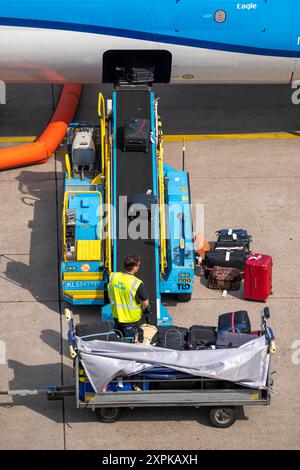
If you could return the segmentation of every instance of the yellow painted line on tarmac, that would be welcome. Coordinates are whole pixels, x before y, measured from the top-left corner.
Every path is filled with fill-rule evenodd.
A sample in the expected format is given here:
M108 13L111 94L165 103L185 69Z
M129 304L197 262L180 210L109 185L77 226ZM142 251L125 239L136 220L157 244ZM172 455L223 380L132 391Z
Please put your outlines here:
M33 136L16 136L14 137L0 137L0 143L23 143L32 142L37 138Z
M197 134L168 135L164 135L165 142L180 142L186 139L186 141L194 141L211 140L215 139L219 140L250 139L296 139L300 138L300 132L297 134L286 133L282 132L283 133L266 133L224 134ZM14 137L0 137L0 143L23 143L32 142L37 138L34 136L16 136Z
M287 133L281 132L283 133L262 133L240 134L220 134L186 135L164 135L164 142L181 142L185 139L187 141L194 141L211 140L215 139L219 140L250 139L256 140L257 139L296 139L300 138L300 134L295 134Z

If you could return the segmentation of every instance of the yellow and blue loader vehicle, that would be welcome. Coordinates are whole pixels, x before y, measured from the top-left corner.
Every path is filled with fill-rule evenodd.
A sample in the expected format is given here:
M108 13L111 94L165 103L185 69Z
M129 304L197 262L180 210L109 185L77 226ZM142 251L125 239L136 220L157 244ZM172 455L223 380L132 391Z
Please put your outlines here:
M78 123L71 124L68 130L63 212L61 282L63 300L72 305L102 305L102 319L111 319L111 312L107 297L107 286L110 273L122 270L125 256L131 253L140 254L142 261L139 277L144 281L148 291L155 323L168 325L173 322L161 300L161 294L175 294L181 302L191 298L194 281L194 255L189 176L187 172L174 169L163 162L164 145L161 121L158 112L158 100L149 84L130 85L123 83L117 85L106 107L105 98L100 93L98 110L100 122L99 127ZM151 194L157 203L148 221L148 237L133 238L123 233L120 220L125 217L126 232L130 221L127 209L121 202L125 197L129 204L140 194ZM149 144L145 152L125 150L123 142L124 127L127 120L132 117L147 119L150 123Z

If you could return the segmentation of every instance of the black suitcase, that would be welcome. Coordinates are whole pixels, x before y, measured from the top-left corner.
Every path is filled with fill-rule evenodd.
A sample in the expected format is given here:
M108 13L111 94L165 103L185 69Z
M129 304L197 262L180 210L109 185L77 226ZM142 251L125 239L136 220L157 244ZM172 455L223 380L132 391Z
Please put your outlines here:
M129 151L133 151L148 152L148 148L150 140L150 122L148 119L130 118L125 121L124 130L124 152Z
M86 324L77 324L75 327L75 334L79 337L84 341L102 340L103 341L118 341L122 340L121 335L114 330L114 326L113 322L107 321L101 322Z
M221 240L216 242L215 243L213 249L215 251L243 251L249 254L250 250L250 243L244 240Z
M150 67L146 69L145 68L137 67L132 66L129 71L128 74L128 78L130 82L137 84L148 84L152 83L155 79L155 69L154 67Z
M245 344L253 340L258 338L257 336L249 334L241 333L235 333L227 332L228 331L224 332L218 333L216 344L216 348L219 349L234 348L238 348L244 344Z
M245 263L249 254L244 251L236 250L231 251L223 250L217 250L210 252L206 252L204 262L205 267L212 269L216 266L222 267L235 268L241 271L244 271Z
M218 325L218 332L223 332L225 331L233 333L245 333L249 334L251 330L251 325L249 317L247 311L237 311L223 314L219 316Z
M138 217L145 219L150 219L152 206L156 206L158 201L156 197L152 194L143 193L141 194L136 194L133 198L130 205L128 212L128 217L131 219Z
M252 236L247 234L247 230L243 229L222 229L218 231L217 230L216 234L218 238L218 242L230 242L234 243L239 242L244 242L247 250L250 251L250 244L252 240Z
M216 340L217 336L216 327L210 326L194 325L189 329L188 338L188 343L189 349L205 349L211 346L216 344Z
M174 326L158 326L157 346L163 348L178 350L184 350L188 336L188 329L186 328Z

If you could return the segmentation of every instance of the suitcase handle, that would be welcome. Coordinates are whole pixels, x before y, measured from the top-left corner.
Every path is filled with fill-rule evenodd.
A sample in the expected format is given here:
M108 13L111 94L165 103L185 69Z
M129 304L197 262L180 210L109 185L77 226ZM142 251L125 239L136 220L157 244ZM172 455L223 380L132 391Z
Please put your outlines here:
M165 339L165 347L166 349L167 337L170 332L174 332L173 331L178 333L180 341L180 346L182 346L181 342L181 338L180 331L176 328L172 329L174 330L170 330L166 332Z

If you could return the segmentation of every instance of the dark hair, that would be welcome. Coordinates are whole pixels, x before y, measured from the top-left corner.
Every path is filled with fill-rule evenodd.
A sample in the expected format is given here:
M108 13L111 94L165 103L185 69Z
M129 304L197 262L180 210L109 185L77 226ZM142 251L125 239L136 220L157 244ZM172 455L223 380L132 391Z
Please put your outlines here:
M124 261L124 268L125 270L130 272L132 269L140 264L141 260L140 256L136 255L127 255Z

